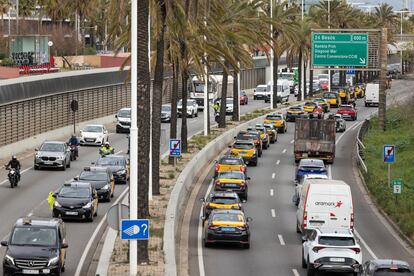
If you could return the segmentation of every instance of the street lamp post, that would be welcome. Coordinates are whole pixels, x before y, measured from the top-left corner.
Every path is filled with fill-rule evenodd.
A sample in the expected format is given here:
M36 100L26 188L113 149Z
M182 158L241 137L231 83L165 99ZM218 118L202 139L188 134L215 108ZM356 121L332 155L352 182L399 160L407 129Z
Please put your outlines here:
M410 11L406 10L399 10L401 11L396 11L396 13L400 13L400 38L402 41L403 27L403 13L410 13ZM402 46L400 41L399 49L400 47L400 69L402 75L403 73L403 50L401 46Z
M270 80L271 86L270 103L270 109L273 109L273 101L277 99L273 99L273 90L275 86L273 76L273 58L274 52L273 47L271 47L270 58ZM274 19L273 18L273 0L270 0L270 15L271 21ZM273 23L274 22L271 22L270 31L271 33L270 32L271 41L273 38ZM270 43L274 44L273 42Z

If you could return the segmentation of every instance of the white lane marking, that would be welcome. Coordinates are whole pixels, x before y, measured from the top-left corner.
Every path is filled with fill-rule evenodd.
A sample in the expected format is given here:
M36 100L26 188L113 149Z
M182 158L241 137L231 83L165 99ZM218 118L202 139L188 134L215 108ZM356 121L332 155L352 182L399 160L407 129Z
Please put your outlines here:
M274 196L274 189L270 189L270 196Z
M105 214L102 218L100 222L93 233L86 246L79 261L77 268L74 275L79 276L80 274L85 261L88 253L91 248L92 244L106 220L107 215ZM113 204L114 205L118 204L118 203L125 195L129 190L128 186L120 195Z
M279 165L280 164L280 160L277 160L276 165Z
M332 166L330 165L327 166L328 170L328 179L332 179Z
M200 218L199 222L197 236L197 251L198 255L199 275L201 276L205 276L205 272L203 255L202 238L203 226L203 222ZM212 180L206 192L205 197L206 198L210 192L213 186L213 180ZM203 214L203 209L201 206L199 218L200 217L201 218Z
M278 234L278 238L281 245L284 246L286 245L282 235L280 234Z
M294 140L291 140L290 143L293 144L294 142Z
M26 216L30 217L34 214L31 212Z
M272 179L275 179L276 174L274 173L272 173Z
M356 236L360 241L365 248L366 248L368 252L372 257L372 258L376 260L377 259L379 258L374 254L373 250L372 250L361 236L357 231L358 230L354 229L354 232Z
M120 151L116 152L115 155L119 154L123 152L121 149Z
M300 276L300 275L297 270L298 269L292 269L293 275L296 276Z
M271 209L271 214L274 219L276 216L275 209Z
M282 152L283 154L286 153L287 149L284 149Z
M345 132L343 132L341 136L340 135L335 144L338 144L339 142L345 134L346 133L350 130L357 125L358 125L358 126L364 122L365 121L361 121L361 122L354 123L351 127L346 129Z
M34 167L30 167L28 168L27 168L21 171L20 173L21 175L33 168ZM8 182L8 179L5 180L4 179L1 183L0 181L0 186L3 185Z

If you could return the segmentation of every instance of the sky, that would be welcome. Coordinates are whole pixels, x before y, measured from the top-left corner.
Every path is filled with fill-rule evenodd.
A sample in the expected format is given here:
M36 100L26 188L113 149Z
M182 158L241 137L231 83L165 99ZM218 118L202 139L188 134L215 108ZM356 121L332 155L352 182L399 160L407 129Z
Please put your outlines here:
M351 2L358 3L365 3L368 5L374 5L384 3L386 3L394 7L394 10L401 10L404 6L404 2L408 2L407 3L409 9L413 9L414 7L414 0L348 0L348 3L353 3Z

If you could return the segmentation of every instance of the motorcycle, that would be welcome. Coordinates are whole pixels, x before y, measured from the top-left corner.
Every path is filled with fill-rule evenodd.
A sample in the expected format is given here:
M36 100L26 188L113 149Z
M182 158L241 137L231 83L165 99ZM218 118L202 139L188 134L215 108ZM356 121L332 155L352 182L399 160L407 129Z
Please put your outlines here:
M71 161L75 161L78 157L79 153L78 152L78 146L76 145L70 145L70 159Z
M11 188L13 188L17 186L18 184L19 178L18 180L18 175L16 169L12 168L7 169L9 170L8 177L10 184Z

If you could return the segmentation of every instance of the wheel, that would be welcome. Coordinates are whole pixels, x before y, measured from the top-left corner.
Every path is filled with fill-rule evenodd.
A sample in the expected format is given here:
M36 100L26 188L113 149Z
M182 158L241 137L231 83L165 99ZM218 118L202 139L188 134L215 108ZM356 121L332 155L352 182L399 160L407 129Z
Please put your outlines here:
M296 227L296 233L301 233L300 227L299 226L297 222Z
M119 129L117 127L116 129L116 133L120 133Z
M206 242L206 239L203 239L203 244L205 248L211 247L210 246L210 244Z
M198 117L198 110L195 114L195 117Z
M69 168L71 167L71 163L70 160L66 167Z
M307 268L307 264L304 258L304 253L302 248L302 268Z
M64 264L61 268L61 272L65 272L65 266Z
M95 218L96 216L97 218L98 212L97 208L94 214Z
M250 247L250 242L246 244L243 244L243 248L245 249L249 249Z
M315 271L311 264L309 263L309 259L308 257L307 268L307 276L313 276L315 275Z
M91 213L89 218L87 218L88 223L89 222L93 222L94 219L92 218L94 217L93 213Z
M34 165L34 170L39 170L40 169L38 165Z
M258 163L257 159L256 162L252 163L252 165L256 167Z
M258 157L261 157L262 155L262 151L259 151Z
M254 96L254 100L257 100L257 98L258 97Z
M67 167L66 162L66 160L62 167L62 170L65 171Z
M114 196L114 192L112 190L111 195L110 197L113 198Z
M247 189L243 195L243 200L244 198L247 202L248 199L248 196Z

